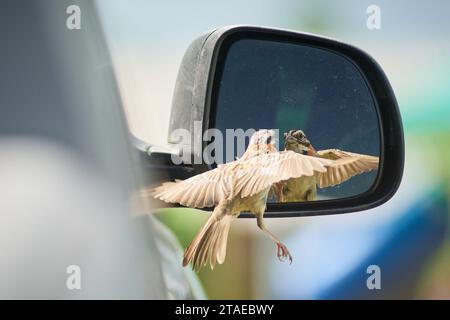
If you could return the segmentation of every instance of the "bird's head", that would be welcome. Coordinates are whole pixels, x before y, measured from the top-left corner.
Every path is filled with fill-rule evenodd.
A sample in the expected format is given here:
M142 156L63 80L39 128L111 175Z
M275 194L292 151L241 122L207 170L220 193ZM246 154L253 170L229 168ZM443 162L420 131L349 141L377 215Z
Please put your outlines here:
M278 149L275 147L276 139L276 134L274 130L266 129L261 129L254 133L251 138L248 147L244 156L245 157L253 156L265 153L275 152Z
M285 144L284 142L285 149L294 151L295 152L305 154L309 154L313 149L313 148L310 142L303 131L298 129L294 129L286 132L284 134Z

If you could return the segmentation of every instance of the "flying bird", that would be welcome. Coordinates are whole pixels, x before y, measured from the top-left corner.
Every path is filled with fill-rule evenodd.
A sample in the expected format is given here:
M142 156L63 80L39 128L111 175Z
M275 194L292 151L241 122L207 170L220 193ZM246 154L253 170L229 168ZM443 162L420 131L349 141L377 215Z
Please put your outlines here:
M296 153L334 161L331 165L327 166L326 171L317 173L313 175L294 178L274 184L273 190L279 202L298 202L315 200L317 193L317 187L322 188L338 185L356 175L373 170L377 170L379 165L379 158L374 156L367 155L338 150L339 149L331 149L316 151L302 130L297 130L293 129L284 133L285 143L285 150L290 150Z
M242 157L235 161L219 165L214 169L182 181L167 182L152 190L153 197L169 203L178 203L185 206L194 208L215 207L209 218L184 252L183 267L192 262L192 267L197 270L209 263L213 270L216 263L222 264L225 259L228 234L232 220L245 210L256 215L258 227L274 241L277 247L277 255L280 260L288 259L292 264L292 257L287 248L277 237L266 228L263 217L270 188L275 183L293 178L310 177L321 173L326 174L327 168L333 161L290 151L279 152L274 145L275 131L264 129L256 132L251 138L248 146Z

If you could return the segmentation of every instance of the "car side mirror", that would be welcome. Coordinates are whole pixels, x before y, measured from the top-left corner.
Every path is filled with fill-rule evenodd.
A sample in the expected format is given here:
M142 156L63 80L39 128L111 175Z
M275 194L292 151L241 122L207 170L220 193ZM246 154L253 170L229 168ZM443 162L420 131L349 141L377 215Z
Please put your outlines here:
M402 126L396 99L389 83L381 68L368 54L357 48L338 41L310 34L255 26L225 26L204 35L192 42L182 61L176 83L170 120L169 141L172 150L171 161L174 167L190 168L189 176L209 170L221 163L232 161L241 156L253 132L261 128L277 130L279 150L287 149L298 153L337 161L340 167L319 177L294 181L278 189L275 185L267 206L266 216L278 217L332 214L363 210L383 204L396 192L401 180L404 161L404 147Z

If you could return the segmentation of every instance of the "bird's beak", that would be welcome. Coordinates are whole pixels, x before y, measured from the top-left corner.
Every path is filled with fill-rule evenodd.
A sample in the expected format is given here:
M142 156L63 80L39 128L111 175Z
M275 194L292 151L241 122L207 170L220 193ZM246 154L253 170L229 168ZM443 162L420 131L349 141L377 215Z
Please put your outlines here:
M307 154L313 156L317 153L316 149L311 145L313 144L309 144L309 148L308 149Z

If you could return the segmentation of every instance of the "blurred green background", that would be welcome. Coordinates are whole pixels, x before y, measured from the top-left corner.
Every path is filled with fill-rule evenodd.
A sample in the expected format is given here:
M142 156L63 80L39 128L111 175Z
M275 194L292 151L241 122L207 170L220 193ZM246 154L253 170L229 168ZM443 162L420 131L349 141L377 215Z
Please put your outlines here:
M448 235L448 215L450 151L450 23L450 2L446 1L295 1L195 1L191 2L135 0L131 3L118 0L99 0L97 2L117 74L130 128L135 135L149 143L166 144L171 99L177 71L184 52L191 40L204 32L219 26L231 24L255 24L321 34L358 46L372 55L380 64L390 80L398 100L405 130L406 165L402 186L392 200L381 207L364 212L335 216L289 219L270 219L266 225L287 244L294 256L294 262L291 266L276 261L274 245L257 229L254 219L241 219L234 222L230 237L226 263L213 271L205 269L199 275L209 298L326 298L450 298L450 243ZM178 208L157 210L158 217L172 229L185 248L208 216L198 211ZM372 264L380 265L382 275L382 290L367 290L365 282L367 277L366 268ZM369 30L366 26L367 6L377 4L381 10L381 30Z

